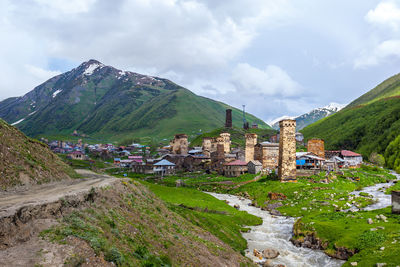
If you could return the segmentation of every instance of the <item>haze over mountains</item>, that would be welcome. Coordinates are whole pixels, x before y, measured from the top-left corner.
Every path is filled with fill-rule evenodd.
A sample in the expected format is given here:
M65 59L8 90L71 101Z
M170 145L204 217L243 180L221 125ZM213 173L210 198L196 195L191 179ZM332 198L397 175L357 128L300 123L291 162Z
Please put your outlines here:
M92 136L106 139L119 140L127 136L134 137L151 136L149 137L167 138L177 133L195 134L199 132L212 130L223 125L225 118L225 109L232 108L233 126L242 127L242 112L223 103L199 96L169 80L116 69L105 65L95 60L89 60L68 72L55 76L23 96L10 98L0 102L0 117L19 128L27 135L37 137L41 136L70 135L74 130ZM247 121L257 123L260 128L270 128L264 121L246 113Z
M330 104L324 107L314 109L309 112L299 116L292 118L296 120L296 126L297 130L300 130L309 125L321 119L333 114L337 112L346 106L347 105L335 103L330 103ZM289 116L283 116L276 119L271 122L271 127L278 130L279 128L279 121L284 118L286 118Z

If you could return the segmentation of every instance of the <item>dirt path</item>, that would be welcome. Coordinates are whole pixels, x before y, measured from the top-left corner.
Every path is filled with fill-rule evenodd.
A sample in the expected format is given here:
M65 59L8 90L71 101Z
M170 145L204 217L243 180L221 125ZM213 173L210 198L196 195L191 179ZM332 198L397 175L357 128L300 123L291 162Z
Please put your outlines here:
M83 179L78 179L62 181L48 184L32 186L29 190L21 192L5 192L0 194L0 218L14 214L20 207L49 203L56 201L63 197L70 195L74 195L83 192L88 191L93 187L95 188L110 185L119 179L117 179L107 175L97 174L87 170L75 170L85 178Z

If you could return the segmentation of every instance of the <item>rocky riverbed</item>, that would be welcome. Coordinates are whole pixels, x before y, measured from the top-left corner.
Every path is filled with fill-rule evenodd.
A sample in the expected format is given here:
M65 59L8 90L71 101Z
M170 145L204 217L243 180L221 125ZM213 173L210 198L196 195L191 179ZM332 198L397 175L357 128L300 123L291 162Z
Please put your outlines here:
M243 233L243 237L248 241L248 248L245 255L250 258L255 262L271 266L282 264L288 267L322 266L327 267L341 266L344 261L331 258L321 251L294 246L290 240L293 234L292 230L295 219L291 217L277 216L272 215L268 212L256 207L252 206L250 200L231 195L223 194L209 193L218 199L227 201L229 205L238 207L241 210L262 218L263 222L261 225L252 227L249 232ZM264 255L271 251L267 250L275 250L280 253L276 258L268 259L262 256L262 251L266 249ZM260 252L260 254L254 253L256 251Z

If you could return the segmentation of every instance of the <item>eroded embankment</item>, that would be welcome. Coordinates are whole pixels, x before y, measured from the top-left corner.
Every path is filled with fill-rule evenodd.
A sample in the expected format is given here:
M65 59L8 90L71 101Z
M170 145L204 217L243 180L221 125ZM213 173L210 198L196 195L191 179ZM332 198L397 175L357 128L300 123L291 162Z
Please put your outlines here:
M67 192L72 188L63 186L51 186L47 191L36 194L26 193L32 197L25 196L24 205L17 208L0 204L4 216L0 217L0 266L61 266L65 263L73 265L86 264L90 266L109 266L112 262L117 265L140 266L144 264L154 264L158 266L162 264L189 266L240 266L240 264L251 265L250 261L208 232L192 224L177 214L169 210L166 205L144 186L130 180L122 179L106 179L95 186L91 185L65 194L61 198L45 197L47 192L62 191ZM46 198L48 201L38 201L31 204L25 201L34 197ZM8 203L15 201L15 197L8 196ZM7 201L3 197L3 204Z

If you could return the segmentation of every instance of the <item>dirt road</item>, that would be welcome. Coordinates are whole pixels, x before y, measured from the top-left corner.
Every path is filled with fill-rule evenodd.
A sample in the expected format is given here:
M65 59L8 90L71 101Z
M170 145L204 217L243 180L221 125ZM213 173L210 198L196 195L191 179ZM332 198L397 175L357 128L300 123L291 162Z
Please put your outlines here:
M63 181L41 185L32 186L28 191L20 192L6 192L0 194L0 218L14 214L21 207L33 205L39 205L56 201L66 196L73 195L87 191L88 191L92 188L103 187L112 184L119 179L107 175L97 174L87 170L75 170L81 175L86 178L82 179L76 179Z

